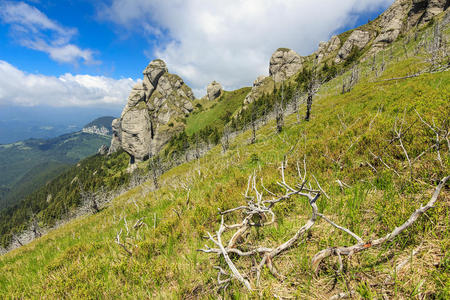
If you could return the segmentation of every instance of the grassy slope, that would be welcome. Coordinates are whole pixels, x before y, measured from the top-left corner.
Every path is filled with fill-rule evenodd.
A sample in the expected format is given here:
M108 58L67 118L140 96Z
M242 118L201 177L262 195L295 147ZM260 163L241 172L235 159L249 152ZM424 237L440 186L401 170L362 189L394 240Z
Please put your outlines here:
M207 126L223 127L229 120L231 116L242 104L245 97L249 92L250 88L246 87L233 91L224 91L223 95L214 101L204 100L197 100L200 105L202 105L202 109L194 111L186 120L186 134L191 135L199 131Z
M275 187L279 177L277 169L283 156L293 145L297 145L289 156L288 179L294 178L294 161L307 157L309 173L316 176L332 199L321 197L318 202L319 209L335 221L368 238L379 237L405 221L414 210L429 200L430 194L439 179L450 172L449 149L442 143L443 167L436 161L436 152L427 152L413 167L414 180L410 180L406 160L398 146L389 143L395 118L404 116L407 123L412 126L405 136L405 142L410 156L414 157L430 146L433 136L417 119L413 109L417 109L425 119L449 122L450 72L430 74L402 81L372 82L379 79L405 75L420 67L421 63L417 57L391 63L381 78L374 78L367 65L363 70L364 78L350 93L339 95L342 78L337 78L323 87L313 106L312 121L296 124L295 116L287 117L285 130L279 135L275 135L273 121L258 131L257 143L248 146L249 132L237 137L226 154L222 154L217 146L209 154L199 160L182 165L163 175L161 190L152 193L146 183L114 200L110 207L96 215L80 218L37 240L0 258L0 295L12 297L125 298L139 298L214 297L216 272L211 267L218 264L216 257L194 251L204 246L204 232L217 230L217 208L226 209L245 203L243 197L248 176L254 172L264 180L266 186ZM391 298L413 297L420 292L430 297L449 297L449 216L450 194L447 187L442 193L435 208L399 237L385 246L358 254L346 265L345 275L336 277L332 259L326 262L326 268L315 277L311 270L310 259L319 250L329 246L353 243L350 239L321 221L311 231L307 240L274 261L275 266L287 277L283 283L263 271L260 295L271 298L274 294L304 298L326 298L351 286L360 297L381 296L382 287ZM276 245L290 237L309 216L309 206L303 198L293 198L277 208L279 218L276 225L251 234L247 239L257 245ZM124 226L123 216L131 225L140 218L149 225L141 230L131 258L114 242L115 236ZM379 155L402 175L400 179L369 156L368 149ZM238 283L233 283L226 292L237 297L246 297L245 292ZM339 190L336 178L352 186L343 193ZM406 258L407 264L401 273L395 274L395 266ZM189 205L185 205L188 194L182 183L190 187ZM245 260L235 260L241 270L246 266ZM378 169L375 174L367 164L367 160ZM389 274L393 284L383 285ZM342 169L332 161L341 161ZM181 220L173 210L181 211ZM419 252L414 256L410 255L414 249Z

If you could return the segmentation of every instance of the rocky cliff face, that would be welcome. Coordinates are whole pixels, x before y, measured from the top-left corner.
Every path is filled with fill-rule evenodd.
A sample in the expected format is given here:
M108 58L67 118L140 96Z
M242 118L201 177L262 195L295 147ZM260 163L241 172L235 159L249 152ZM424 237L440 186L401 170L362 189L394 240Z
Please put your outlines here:
M194 109L191 102L195 98L192 91L183 81L178 75L168 73L166 65L163 60L153 60L146 68L143 72L144 77L142 82L135 85L130 94L126 105L119 119L115 119L112 124L113 132L113 136L110 148L110 153L116 151L121 148L131 156L130 162L141 161L146 160L150 155L157 154L170 139L173 136L184 129L184 125L181 120Z
M353 31L341 46L341 42L338 36L334 36L327 42L320 42L318 50L314 54L319 63L327 58L333 58L335 63L339 63L343 61L347 58L354 47L361 49L371 46L370 53L375 53L388 46L398 38L400 34L405 33L415 26L419 26L428 22L435 16L448 9L450 5L450 0L396 0L380 17L370 23L370 25L365 25Z
M340 49L335 59L335 62L338 63L344 60L349 56L351 52L354 47L361 49L365 47L369 42L371 38L371 33L367 31L358 30L354 30L350 35L346 41Z

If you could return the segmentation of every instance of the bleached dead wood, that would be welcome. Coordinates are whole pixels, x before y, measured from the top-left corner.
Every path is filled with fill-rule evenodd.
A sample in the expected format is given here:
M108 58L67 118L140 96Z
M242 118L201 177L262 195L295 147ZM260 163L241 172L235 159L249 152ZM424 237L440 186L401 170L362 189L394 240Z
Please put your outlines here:
M234 254L240 257L252 257L261 259L259 263L253 269L256 274L258 286L262 268L266 265L271 273L278 278L282 278L273 264L273 260L278 256L298 244L300 240L304 237L305 233L313 227L319 215L316 203L323 190L317 180L315 180L319 190L313 189L307 180L306 175L306 157L303 163L304 174L300 169L300 165L297 162L297 170L300 181L295 184L287 184L285 177L285 171L287 162L283 161L280 168L281 176L281 181L276 183L285 190L284 194L280 196L268 190L261 181L261 185L264 191L268 194L269 198L265 199L263 193L258 190L256 176L250 176L248 180L246 192L243 196L247 200L247 204L219 212L221 216L221 221L219 229L214 237L208 232L208 237L218 248L211 248L207 246L203 249L197 250L206 253L214 253L223 256L232 274L232 277L239 281L251 291L251 287L249 281L242 276L230 258L228 254ZM276 216L272 209L275 205L296 195L303 197L307 199L311 208L311 216L304 225L299 228L293 236L283 243L275 247L254 247L246 251L238 249L238 242L249 229L253 227L263 227L275 224ZM229 225L224 223L224 216L231 214L237 212L243 213L243 221L238 223ZM235 230L228 242L229 243L222 243L222 233L227 230ZM332 224L337 225L328 219Z
M350 188L350 186L344 182L338 179L336 181L338 184L342 192L343 191L344 191L345 188Z
M421 207L415 211L409 218L409 219L400 226L395 228L394 230L385 236L374 240L370 240L366 242L360 242L360 241L356 244L351 246L331 247L320 251L313 257L312 262L312 266L316 273L318 271L320 263L326 258L332 256L341 256L343 255L350 256L359 252L382 245L384 243L392 240L405 230L411 226L418 218L428 210L433 207L436 202L441 191L450 177L448 176L442 179L439 184L436 188L430 200L426 205Z
M433 118L433 126L429 123L425 121L419 113L418 113L416 109L415 111L422 123L426 125L433 133L435 136L435 144L429 149L435 148L437 153L437 158L441 165L442 166L443 164L440 152L441 146L441 139L442 139L446 140L447 144L447 153L450 153L450 131L448 127L447 128L443 127L441 128L437 127ZM421 155L422 157L422 154L418 156L418 159ZM427 151L426 149L423 153Z
M143 223L143 218L138 219L131 228L128 225L128 221L127 223L126 217L123 218L124 222L124 227L126 231L123 241L123 243L121 239L123 228L121 228L119 232L117 234L115 239L115 243L119 245L128 255L132 256L133 254L133 248L136 248L137 246L135 242L140 239L139 236L139 231L143 226L147 226L147 225L144 221Z

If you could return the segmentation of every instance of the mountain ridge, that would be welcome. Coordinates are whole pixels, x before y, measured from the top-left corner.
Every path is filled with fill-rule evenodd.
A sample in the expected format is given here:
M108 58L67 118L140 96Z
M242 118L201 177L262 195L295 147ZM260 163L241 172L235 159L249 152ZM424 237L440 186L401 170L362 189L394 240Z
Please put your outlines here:
M77 202L76 174L92 176L81 182L83 189L107 186L102 180L116 176L117 182L109 182L108 187L119 186L119 181L127 178L136 186L109 202L108 207L73 221L31 243L0 257L0 294L11 296L173 298L205 298L214 297L247 298L293 297L304 298L380 297L404 298L415 296L448 299L447 252L448 246L448 186L444 186L434 208L428 211L426 217L419 217L409 229L377 248L371 245L377 238L388 236L429 200L439 181L450 172L449 148L444 136L448 137L450 85L448 56L436 62L428 60L436 37L444 39L437 50L447 49L450 31L442 14L435 21L411 30L418 38L405 34L378 55L373 55L368 48L357 49L353 46L345 62L332 65L339 49L322 57L329 60L314 70L315 54L305 60L293 76L277 83L270 77L256 80L252 88L224 94L213 100L195 99L183 132L174 135L158 154L145 161L135 162L134 172L127 171L125 153L116 152L108 156L95 156L80 163L83 172L73 172L59 185L75 187L67 192ZM309 201L301 196L283 198L271 212L276 216L272 224L268 211L247 219L248 229L240 216L259 208L262 192L268 204L287 188L304 189L307 172L310 184L305 193L315 193L314 201ZM256 273L266 245L274 249L288 241L312 221L315 226L280 256L272 258ZM246 229L233 243L232 233L226 232L222 236L228 256L213 248L221 243L221 219L225 215L226 224ZM234 113L224 114L218 127L209 114L222 105L240 102L240 106L233 106ZM333 254L332 250L354 244L356 234L364 250L349 257L345 254ZM184 154L182 150L197 153L169 169L157 167ZM329 250L332 257L313 269L311 261L323 250ZM311 96L311 118L306 122L298 117L308 110L302 99ZM325 218L350 230L354 235L347 235ZM322 215L310 219L312 203ZM52 209L66 205L61 194L59 202L54 200ZM232 276L229 260L243 277ZM244 207L242 214L230 215L224 212ZM294 113L283 115L283 107L291 106ZM201 152L202 142L211 145L209 151ZM57 210L47 210L44 217L51 217ZM220 229L205 242L204 235ZM138 87L132 93L145 93L145 89ZM121 168L114 160L120 156ZM203 249L211 255L200 253L197 249ZM321 81L316 91L314 87L316 81ZM28 268L18 275L17 269ZM44 190L41 200L49 195ZM88 168L85 164L96 161ZM301 175L297 186L295 179Z

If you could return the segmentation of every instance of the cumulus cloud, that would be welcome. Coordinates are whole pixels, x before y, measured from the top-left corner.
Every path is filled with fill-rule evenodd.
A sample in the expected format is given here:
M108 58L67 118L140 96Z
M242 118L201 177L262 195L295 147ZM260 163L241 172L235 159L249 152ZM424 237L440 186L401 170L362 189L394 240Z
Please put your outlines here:
M138 81L128 78L118 80L102 76L80 75L74 75L67 73L59 77L30 74L23 72L7 62L0 60L0 105L9 105L32 106L44 105L57 107L72 106L97 106L122 107L126 102L127 97L132 87Z
M0 3L0 19L2 22L10 25L11 35L22 45L29 48L47 53L52 59L59 62L76 64L80 60L87 64L99 63L94 58L94 52L89 49L82 49L75 45L70 43L70 40L77 34L77 30L73 28L67 28L50 19L38 9L23 2L7 2Z
M319 1L303 0L229 0L225 1L177 0L159 1L137 0L112 0L110 5L101 9L100 16L117 24L122 28L140 32L144 35L152 35L151 39L159 40L159 34L164 33L170 37L158 45L148 56L161 58L166 61L170 70L182 76L196 90L204 91L206 85L213 80L218 80L228 89L250 84L259 75L268 73L268 63L271 55L278 47L290 47L302 55L308 55L316 49L319 41L329 39L331 35L344 26L350 26L354 24L357 14L377 10L392 4L393 0L323 0Z

